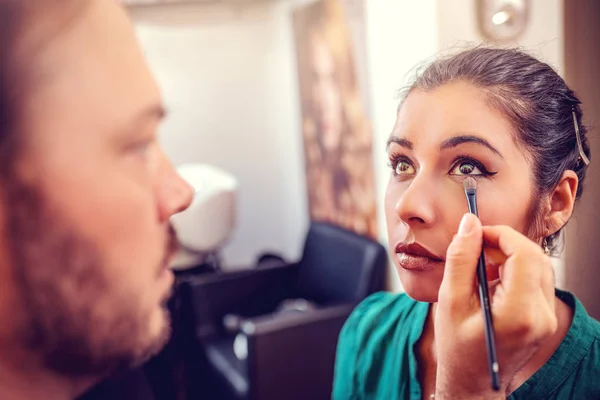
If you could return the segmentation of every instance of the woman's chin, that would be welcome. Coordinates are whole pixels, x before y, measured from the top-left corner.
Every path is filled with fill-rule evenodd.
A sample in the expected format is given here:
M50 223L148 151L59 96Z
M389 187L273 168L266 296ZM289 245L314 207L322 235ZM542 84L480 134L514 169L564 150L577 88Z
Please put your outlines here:
M438 299L438 295L437 292L433 294L420 290L405 290L405 292L408 296L417 301L422 302L432 303L436 303Z
M414 300L421 302L433 303L438 301L438 294L441 281L436 279L434 280L416 278L409 276L402 276L404 275L401 271L399 274L401 283L405 293Z

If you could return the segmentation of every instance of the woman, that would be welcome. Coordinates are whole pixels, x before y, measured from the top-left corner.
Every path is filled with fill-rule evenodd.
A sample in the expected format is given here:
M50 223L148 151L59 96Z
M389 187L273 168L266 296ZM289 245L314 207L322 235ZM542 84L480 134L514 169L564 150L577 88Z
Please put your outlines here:
M333 399L349 399L551 399L600 398L600 324L588 316L580 302L571 293L555 290L550 256L580 194L589 160L589 148L578 99L551 67L517 50L475 48L434 62L420 73L404 97L388 145L391 174L386 195L386 215L391 253L406 294L375 294L359 305L343 327L338 346ZM502 390L492 392L476 283L476 263L483 242L486 255ZM468 175L476 179L480 219L466 214L467 206L462 182Z

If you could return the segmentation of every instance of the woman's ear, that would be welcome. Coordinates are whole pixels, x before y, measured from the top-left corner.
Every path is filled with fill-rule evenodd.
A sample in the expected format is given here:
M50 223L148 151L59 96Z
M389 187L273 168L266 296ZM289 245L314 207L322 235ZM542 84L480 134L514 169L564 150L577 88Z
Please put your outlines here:
M549 234L555 233L565 225L571 216L574 206L578 185L578 178L575 172L571 170L567 170L563 174L562 178L554 190L550 197L550 211L547 218Z

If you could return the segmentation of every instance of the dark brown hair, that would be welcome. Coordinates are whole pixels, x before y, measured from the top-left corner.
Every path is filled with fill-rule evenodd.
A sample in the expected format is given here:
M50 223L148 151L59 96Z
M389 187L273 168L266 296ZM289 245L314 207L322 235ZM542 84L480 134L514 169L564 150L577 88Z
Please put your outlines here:
M586 156L590 159L590 151L586 128L582 122L582 113L579 99L552 67L517 49L504 49L485 47L475 47L447 57L439 58L418 71L412 84L402 92L404 98L413 90L432 90L452 81L464 81L482 89L486 94L489 105L498 110L509 119L512 124L517 142L526 152L532 166L534 183L537 191L534 195L548 194L557 186L566 170L572 170L578 175L579 183L576 198L581 197L587 166L582 162L579 152L573 118L575 112L583 149ZM550 250L555 250L560 230L546 238Z

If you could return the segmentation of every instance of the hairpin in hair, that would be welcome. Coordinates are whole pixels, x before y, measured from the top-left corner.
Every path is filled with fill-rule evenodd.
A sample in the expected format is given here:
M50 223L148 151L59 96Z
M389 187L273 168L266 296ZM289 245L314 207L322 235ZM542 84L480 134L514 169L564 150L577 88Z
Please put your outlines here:
M572 113L575 131L577 143L579 154L579 160L584 163L586 167L590 164L590 161L586 155L583 148L580 134L579 127L575 111L575 106L572 106Z

